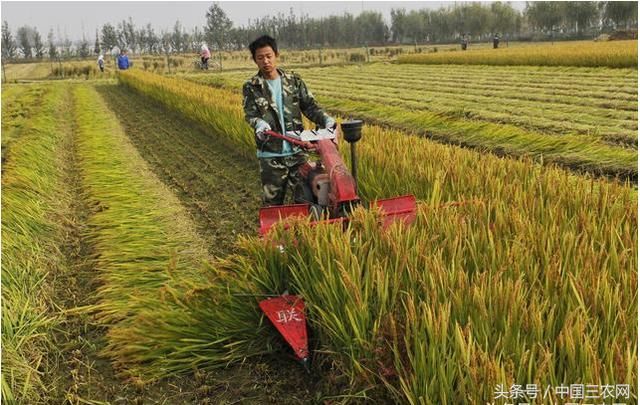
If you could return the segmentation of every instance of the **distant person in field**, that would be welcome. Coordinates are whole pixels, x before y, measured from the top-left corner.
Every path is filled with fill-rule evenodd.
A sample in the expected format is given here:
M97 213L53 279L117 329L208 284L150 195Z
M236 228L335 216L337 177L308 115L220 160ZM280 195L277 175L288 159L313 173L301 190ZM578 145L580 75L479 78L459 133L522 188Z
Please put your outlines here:
M124 50L121 50L120 54L117 59L117 63L118 67L120 70L124 70L129 69L130 65L126 50L122 49Z
M467 50L468 44L468 37L464 35L461 38L461 49L463 50Z
M303 130L302 114L321 127L335 129L337 125L334 119L323 111L299 75L293 72L288 72L278 67L278 50L276 40L266 35L258 38L249 45L253 60L259 69L258 73L246 82L243 87L243 104L245 119L254 130L262 187L262 198L263 206L278 205L284 204L287 187L291 187L294 199L297 203L305 202L303 187L299 169L308 159L307 153L300 148L285 141L268 135L266 131L272 130L283 134L287 131L298 131Z
M496 49L499 47L499 42L500 40L498 34L495 34L493 38L493 48Z
M97 62L98 65L101 72L104 72L104 57L103 55L99 55Z
M210 51L205 43L201 47L200 58L201 56L201 69L208 69L208 60L210 59L211 55Z

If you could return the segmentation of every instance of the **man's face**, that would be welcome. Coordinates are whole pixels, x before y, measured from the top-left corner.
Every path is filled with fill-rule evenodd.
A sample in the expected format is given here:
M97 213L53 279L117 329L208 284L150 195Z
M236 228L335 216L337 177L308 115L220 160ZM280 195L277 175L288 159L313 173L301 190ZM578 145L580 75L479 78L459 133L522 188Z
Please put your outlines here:
M264 74L269 75L276 69L277 65L277 55L270 46L265 46L256 50L255 57L255 62L259 68Z

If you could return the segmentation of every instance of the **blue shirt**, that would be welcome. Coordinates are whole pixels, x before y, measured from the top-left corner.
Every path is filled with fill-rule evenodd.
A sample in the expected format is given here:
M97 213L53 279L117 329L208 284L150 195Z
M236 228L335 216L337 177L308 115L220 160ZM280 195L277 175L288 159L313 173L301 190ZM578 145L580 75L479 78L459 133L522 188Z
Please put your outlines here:
M129 61L127 55L119 55L117 59L118 67L119 69L124 70L129 68Z
M268 85L274 100L278 109L278 117L280 121L280 126L283 132L286 132L286 127L284 121L284 107L283 103L282 80L280 76L276 79L272 80L265 80ZM265 152L258 150L257 154L259 158L281 157L295 154L289 142L283 140L283 144L282 153Z

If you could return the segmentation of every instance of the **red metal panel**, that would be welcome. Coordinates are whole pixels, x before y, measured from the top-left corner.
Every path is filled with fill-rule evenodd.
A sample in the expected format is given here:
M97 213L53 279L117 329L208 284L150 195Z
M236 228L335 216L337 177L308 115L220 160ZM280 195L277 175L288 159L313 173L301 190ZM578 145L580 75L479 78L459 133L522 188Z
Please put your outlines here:
M355 182L351 174L345 165L334 143L330 140L321 140L316 143L316 151L320 154L325 171L330 175L331 189L330 196L332 208L336 208L339 204L359 200L359 198L356 193L356 187Z
M295 355L301 360L308 359L309 355L308 345L308 341L304 311L304 302L300 296L286 295L277 297L266 299L258 303L262 311L263 311L293 350Z
M384 217L383 221L383 226L386 227L396 220L400 220L407 224L412 223L416 217L417 206L415 196L410 195L403 196L392 198L376 200L374 204L382 209Z
M266 235L271 227L277 222L283 219L291 217L308 217L310 204L294 204L292 205L262 207L259 212L260 232L261 235Z

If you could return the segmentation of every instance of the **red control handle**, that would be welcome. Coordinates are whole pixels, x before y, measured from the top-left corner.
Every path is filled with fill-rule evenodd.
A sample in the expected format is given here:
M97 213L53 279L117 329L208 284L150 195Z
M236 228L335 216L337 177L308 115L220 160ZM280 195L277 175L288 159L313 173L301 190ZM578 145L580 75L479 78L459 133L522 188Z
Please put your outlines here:
M265 134L271 136L281 139L285 140L293 144L301 147L308 150L314 150L316 146L309 142L305 142L298 139L287 136L274 131L268 130L264 132Z

